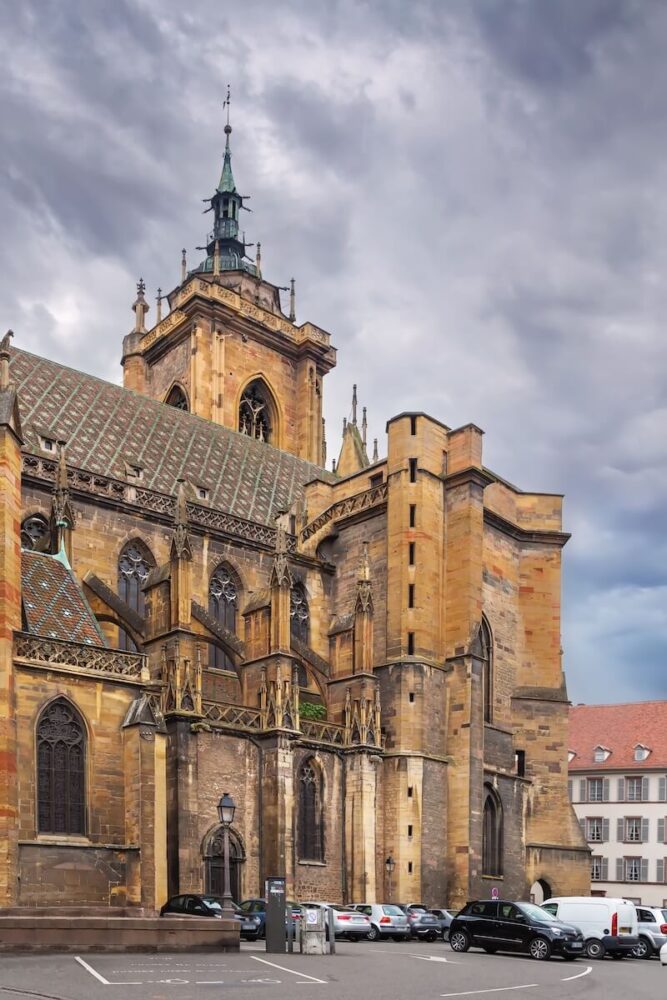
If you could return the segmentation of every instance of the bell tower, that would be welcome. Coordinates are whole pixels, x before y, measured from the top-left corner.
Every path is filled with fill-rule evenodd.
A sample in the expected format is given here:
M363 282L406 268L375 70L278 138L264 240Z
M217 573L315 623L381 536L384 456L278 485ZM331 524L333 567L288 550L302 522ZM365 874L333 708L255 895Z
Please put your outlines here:
M261 248L259 242L252 260L239 219L248 198L238 192L232 169L229 89L224 104L227 113L222 171L206 212L213 212L212 227L202 248L207 256L190 270L184 250L179 284L166 296L160 295L156 325L146 330L145 319L148 308L143 299L144 285L140 282L140 308L134 303L135 326L123 343L124 386L143 394L194 413L261 442L285 450L321 467L326 462L322 410L324 376L336 365L336 352L326 331L309 322L297 324L294 279L289 285L289 311L284 313L280 293L288 289L265 280L261 268ZM161 307L165 297L170 311L163 316Z

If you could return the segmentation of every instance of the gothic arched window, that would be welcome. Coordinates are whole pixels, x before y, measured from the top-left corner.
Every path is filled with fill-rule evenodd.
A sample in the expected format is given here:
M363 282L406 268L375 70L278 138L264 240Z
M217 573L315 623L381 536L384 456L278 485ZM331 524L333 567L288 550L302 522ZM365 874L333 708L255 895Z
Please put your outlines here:
M484 785L484 792L482 860L482 875L501 876L503 872L503 812L501 800L490 786Z
M214 571L209 582L209 614L219 622L222 627L235 634L236 630L236 616L239 586L234 575L228 566L221 564ZM209 666L218 669L234 670L234 664L230 656L224 650L211 645L210 650Z
M186 395L182 388L175 384L171 389L165 401L167 405L184 411L188 411L189 407Z
M256 379L247 386L242 395L239 407L239 431L255 439L268 442L272 439L273 426L271 398L268 389L261 379Z
M134 539L125 545L120 554L118 565L118 593L120 598L143 618L145 613L145 597L142 589L151 569L155 566L155 561L147 546L138 539ZM120 627L119 632L119 648L125 650L136 651L136 645L126 631Z
M290 624L291 634L303 642L307 644L309 636L309 608L305 590L303 584L297 582L293 584L290 595Z
M50 532L48 520L43 514L35 514L25 518L21 525L21 544L24 549L30 549L38 551L44 551L48 546L50 539Z
M321 773L312 758L304 763L299 772L298 846L300 860L324 861L323 814L323 794Z
M486 619L482 616L480 631L480 643L482 664L483 698L483 717L485 722L492 723L493 713L493 642L490 628Z
M66 834L85 834L85 769L86 747L85 729L82 720L71 704L66 699L58 699L46 707L38 720L36 733L37 747L37 827L39 833Z

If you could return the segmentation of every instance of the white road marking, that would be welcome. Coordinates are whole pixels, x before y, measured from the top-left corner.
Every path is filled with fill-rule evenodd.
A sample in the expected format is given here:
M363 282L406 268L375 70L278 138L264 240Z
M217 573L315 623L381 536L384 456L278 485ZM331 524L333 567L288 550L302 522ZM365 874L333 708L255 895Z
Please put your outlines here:
M109 981L100 974L85 961L79 956L75 956L75 960L95 978L104 985L110 985Z
M249 956L254 960L266 964L281 971L296 975L315 983L327 985L327 981L322 980L305 974L299 971L286 968L253 955L254 956Z
M589 966L582 972L578 974L562 979L562 981L571 981L580 978L589 974L592 972L593 967Z
M428 961L433 962L450 963L449 959L443 956L428 956L420 955L412 953L408 953L408 957L411 957L420 960ZM457 964L456 962L451 964Z
M440 996L446 998L468 996L491 993L509 991L519 990L527 988L537 988L540 984L524 984L526 985L493 988L473 991L471 991L443 994Z

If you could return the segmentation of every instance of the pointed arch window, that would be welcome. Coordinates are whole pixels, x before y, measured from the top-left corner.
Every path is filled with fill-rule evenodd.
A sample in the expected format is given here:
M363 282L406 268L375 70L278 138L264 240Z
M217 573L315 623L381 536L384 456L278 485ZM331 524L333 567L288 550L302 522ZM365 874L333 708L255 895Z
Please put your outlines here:
M484 789L482 862L482 875L499 876L503 875L503 852L504 846L503 813L502 804L500 798L490 786L486 785Z
M269 390L261 379L256 379L246 387L241 398L239 409L239 432L258 440L267 442L271 441L273 430L271 416L272 409Z
M209 613L221 626L236 635L236 620L238 601L239 585L234 573L227 565L221 564L216 568L211 576L209 584ZM235 670L234 664L227 652L215 646L210 646L209 666L216 669Z
M145 614L145 597L142 589L151 569L155 566L155 561L148 547L140 539L134 539L126 544L120 553L118 565L118 594L123 601L143 618ZM131 637L123 628L119 628L119 648L123 650L136 651L136 646Z
M299 773L299 809L298 818L299 822L298 839L299 857L303 860L317 861L322 862L324 857L322 776L319 769L313 760L309 759L302 766Z
M489 723L493 721L493 642L490 628L486 617L482 616L480 631L480 653L482 661L483 701L483 721Z
M169 392L165 401L167 405L171 406L177 409L185 411L189 411L188 401L184 390L178 385L174 385Z
M69 702L64 699L58 699L45 708L39 718L36 731L37 785L37 825L39 833L68 834L85 834L85 772L86 746L85 729L80 716Z
M49 523L46 517L41 514L34 514L24 519L21 525L21 546L26 549L45 552L48 548L50 540L50 534Z
M292 635L306 644L308 644L309 636L309 619L310 619L308 602L304 586L299 581L292 585L290 596L290 627Z

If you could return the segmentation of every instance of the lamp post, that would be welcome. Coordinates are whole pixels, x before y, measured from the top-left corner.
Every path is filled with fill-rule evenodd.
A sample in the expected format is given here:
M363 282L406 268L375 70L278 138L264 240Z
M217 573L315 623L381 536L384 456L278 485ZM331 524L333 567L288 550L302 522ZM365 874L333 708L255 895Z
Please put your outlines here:
M217 809L220 822L223 827L223 833L224 855L223 859L224 867L223 905L222 910L224 916L231 918L234 912L230 887L230 863L229 840L229 828L233 820L236 806L230 794L225 792L219 801Z
M391 900L392 890L392 875L395 868L395 862L392 856L390 855L386 858L385 865L385 869L387 874L388 888L388 902L392 901Z

